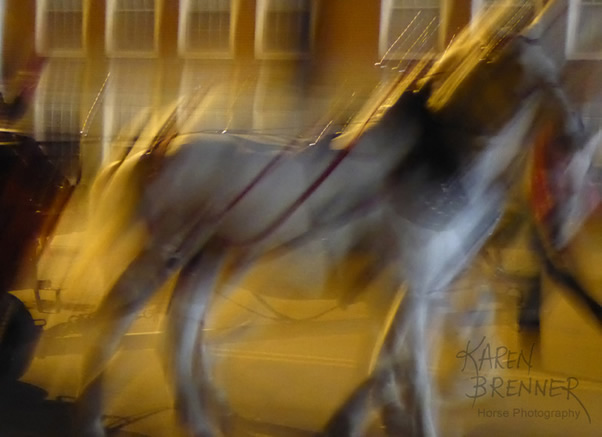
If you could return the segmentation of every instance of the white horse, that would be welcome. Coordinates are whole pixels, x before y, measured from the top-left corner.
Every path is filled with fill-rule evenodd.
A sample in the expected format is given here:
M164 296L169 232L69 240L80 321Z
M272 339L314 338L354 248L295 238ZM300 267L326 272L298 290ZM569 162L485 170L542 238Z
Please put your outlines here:
M274 255L318 235L335 235L328 256L334 266L362 241L373 241L361 249L395 259L409 290L395 327L395 336L387 353L406 355L405 372L394 372L398 360L386 355L378 372L386 378L407 375L403 384L413 406L384 391L397 420L390 432L436 435L437 425L429 411L428 353L423 347L432 290L442 290L456 277L492 230L514 175L526 155L528 139L542 117L554 120L559 146L573 151L580 142L580 127L559 87L556 69L530 35L516 32L509 16L501 11L460 36L417 86L411 80L393 87L375 104L358 128L334 139L330 137L302 150L254 136L207 134L167 134L147 152L129 157L104 182L96 214L107 221L98 225L99 242L90 242L91 247L102 247L104 238L131 238L139 242L131 260L113 283L99 309L84 366L84 389L79 400L81 435L102 436L102 377L107 363L137 312L169 278L178 273L172 308L174 363L177 403L193 435L218 436L228 427L222 400L210 382L202 346L202 328L212 290L235 277L258 256ZM356 435L361 429L362 395L331 422L328 431L333 435ZM372 115L388 106L381 118ZM511 32L501 36L500 29Z

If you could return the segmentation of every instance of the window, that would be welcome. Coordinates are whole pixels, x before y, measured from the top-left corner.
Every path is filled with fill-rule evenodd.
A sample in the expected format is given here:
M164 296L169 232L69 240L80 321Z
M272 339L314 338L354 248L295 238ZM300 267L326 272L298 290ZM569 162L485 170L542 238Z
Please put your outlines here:
M568 59L602 59L602 17L602 0L571 0L569 4L568 27L567 44L566 51Z
M83 82L84 64L79 59L55 58L48 62L40 79L34 102L34 127L36 138L42 142L46 153L63 175L75 180L79 171L79 143L82 120L82 106L81 99Z
M292 137L301 134L306 127L305 122L306 115L304 110L305 104L304 99L306 95L299 82L295 77L295 67L284 65L265 65L260 71L256 85L253 106L253 130L263 134Z
M148 111L152 114L155 79L155 67L151 59L119 59L112 61L110 66L111 76L107 85L103 109L104 113L103 134L103 159L108 162L120 156L121 147L128 147L127 142L114 141L119 138L121 133L127 130L131 123L138 119L143 112Z
M192 57L219 57L228 58L232 56L233 34L234 25L232 19L233 15L233 0L182 0L179 19L179 38L178 43L180 52L183 56Z
M189 61L184 65L180 90L180 96L184 104L178 109L182 109L181 118L185 126L180 126L180 129L197 132L216 131L220 132L224 130L240 128L236 124L237 117L235 112L237 104L237 95L229 66L208 65L201 62ZM207 92L202 95L200 104L192 114L186 104L188 100L201 87L200 93ZM248 111L248 107L243 108L243 110Z
M36 12L36 48L38 52L48 55L79 55L83 53L83 37L84 31L83 27L84 17L84 1L80 0L39 0Z
M35 125L36 135L45 139L61 137L78 138L81 126L80 113L81 106L80 100L83 82L83 65L81 61L70 59L53 59L47 65L41 78L35 101Z
M110 56L152 56L157 52L156 25L156 0L109 0L107 9L106 32L106 44Z
M602 102L599 97L597 99L588 101L584 103L581 110L582 116L584 123L588 129L592 132L602 129Z
M511 33L521 29L528 25L542 8L542 0L474 0L472 4L472 14L473 18L482 12L493 12L496 10L502 13L501 8L505 8L505 12L502 15L504 22L501 28ZM473 20L473 24L476 26L478 22Z
M473 0L472 5L472 15L473 17L480 12L489 8L499 6L509 6L514 9L518 10L522 8L528 8L533 14L533 11L539 11L542 7L542 0Z
M441 0L382 0L379 46L379 54L384 59L415 59L434 55L441 50L441 40L439 34L439 27L441 16Z
M257 0L255 48L256 56L261 59L272 59L285 58L292 59L305 57L309 55L313 44L313 15L315 8L315 0Z

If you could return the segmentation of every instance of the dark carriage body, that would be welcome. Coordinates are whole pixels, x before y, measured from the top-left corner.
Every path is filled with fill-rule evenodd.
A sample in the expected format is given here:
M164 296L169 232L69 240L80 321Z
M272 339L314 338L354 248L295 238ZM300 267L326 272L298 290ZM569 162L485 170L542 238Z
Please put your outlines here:
M74 187L66 177L44 152L39 144L31 138L20 133L4 129L0 134L0 379L18 377L25 369L39 331L25 306L9 292L17 288L37 290L38 285L37 270L37 260L41 250L57 222L60 214L69 199Z

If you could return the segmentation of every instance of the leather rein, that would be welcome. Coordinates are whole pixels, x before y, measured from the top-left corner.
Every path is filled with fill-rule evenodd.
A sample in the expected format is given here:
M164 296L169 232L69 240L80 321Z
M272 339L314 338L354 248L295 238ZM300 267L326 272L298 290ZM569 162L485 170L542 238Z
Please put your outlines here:
M238 240L226 240L223 242L232 247L244 247L259 243L270 235L290 218L298 209L328 178L340 165L353 150L369 124L385 102L401 90L406 90L413 83L429 63L421 60L408 75L400 76L390 84L375 106L361 122L358 130L344 147L339 150L328 165L293 202L287 205L277 217L267 224L265 228L249 238ZM202 222L215 225L224 219L228 213L246 197L295 147L295 141L290 142L263 167L243 189L238 192L218 213L203 218ZM155 137L147 150L140 159L151 159L151 179L160 169L160 165L170 144L180 133L177 128L179 107L176 107ZM342 213L340 217L336 217L327 223L321 224L324 228L332 224L341 222L349 216L355 215L381 198L359 202L349 211ZM195 93L185 105L185 117L189 118L207 94L207 91ZM293 238L291 245L295 242L305 238Z

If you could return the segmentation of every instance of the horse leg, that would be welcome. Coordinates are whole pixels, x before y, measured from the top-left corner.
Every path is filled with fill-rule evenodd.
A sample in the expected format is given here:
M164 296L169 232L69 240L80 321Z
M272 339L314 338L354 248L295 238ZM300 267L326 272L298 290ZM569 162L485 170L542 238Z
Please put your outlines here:
M416 299L413 311L415 322L412 332L411 340L409 341L411 349L413 353L413 373L411 382L415 401L416 420L421 431L421 435L436 436L437 432L432 413L433 387L431 376L429 372L430 352L427 329L429 325L429 298L425 289Z
M148 247L134 259L107 294L93 318L93 326L88 328L87 351L84 355L82 390L76 404L76 427L77 437L101 437L105 435L101 418L103 401L102 390L103 379L107 364L115 353L122 337L127 332L137 313L155 292L169 277L174 271L160 252Z
M390 329L378 369L369 380L356 390L347 403L337 413L327 427L327 436L362 435L359 427L364 424L354 416L366 417L370 404L370 400L374 401L374 406L380 410L380 415L386 434L390 436L411 436L415 437L436 435L435 425L429 409L432 398L432 385L428 371L428 354L426 329L428 324L428 303L423 300L428 298L422 295L417 296L408 291Z
M203 328L204 318L211 293L218 276L220 264L217 260L206 253L201 253L193 258L189 264L181 271L175 288L169 316L168 337L170 352L168 356L172 360L171 367L175 384L176 407L184 423L197 436L214 436L215 425L211 423L212 417L202 417L206 414L199 385L195 377L194 366L196 362L197 342L200 332Z
M358 437L363 435L366 421L369 414L373 394L379 378L383 379L380 374L385 372L379 372L379 374L374 374L355 389L342 406L334 414L325 426L324 431L316 434L316 437Z
M320 435L324 437L357 436L364 435L370 408L378 408L387 436L423 436L421 425L421 406L418 402L417 385L414 381L416 374L414 357L410 331L413 330L415 305L412 298L406 295L395 316L393 324L390 329L377 367L369 378L356 389L333 415Z
M185 425L195 437L213 437L217 435L230 435L228 417L229 411L224 400L212 384L210 364L204 351L203 338L204 322L213 292L222 286L221 294L224 295L236 287L252 267L262 252L252 248L238 251L229 250L228 257L220 244L207 246L187 263L180 273L174 292L168 320L168 337L170 352L168 356L171 360L171 370L175 384L176 406Z
M526 290L523 290L519 312L518 323L521 330L538 330L540 326L541 294L541 290L542 272L528 284Z

